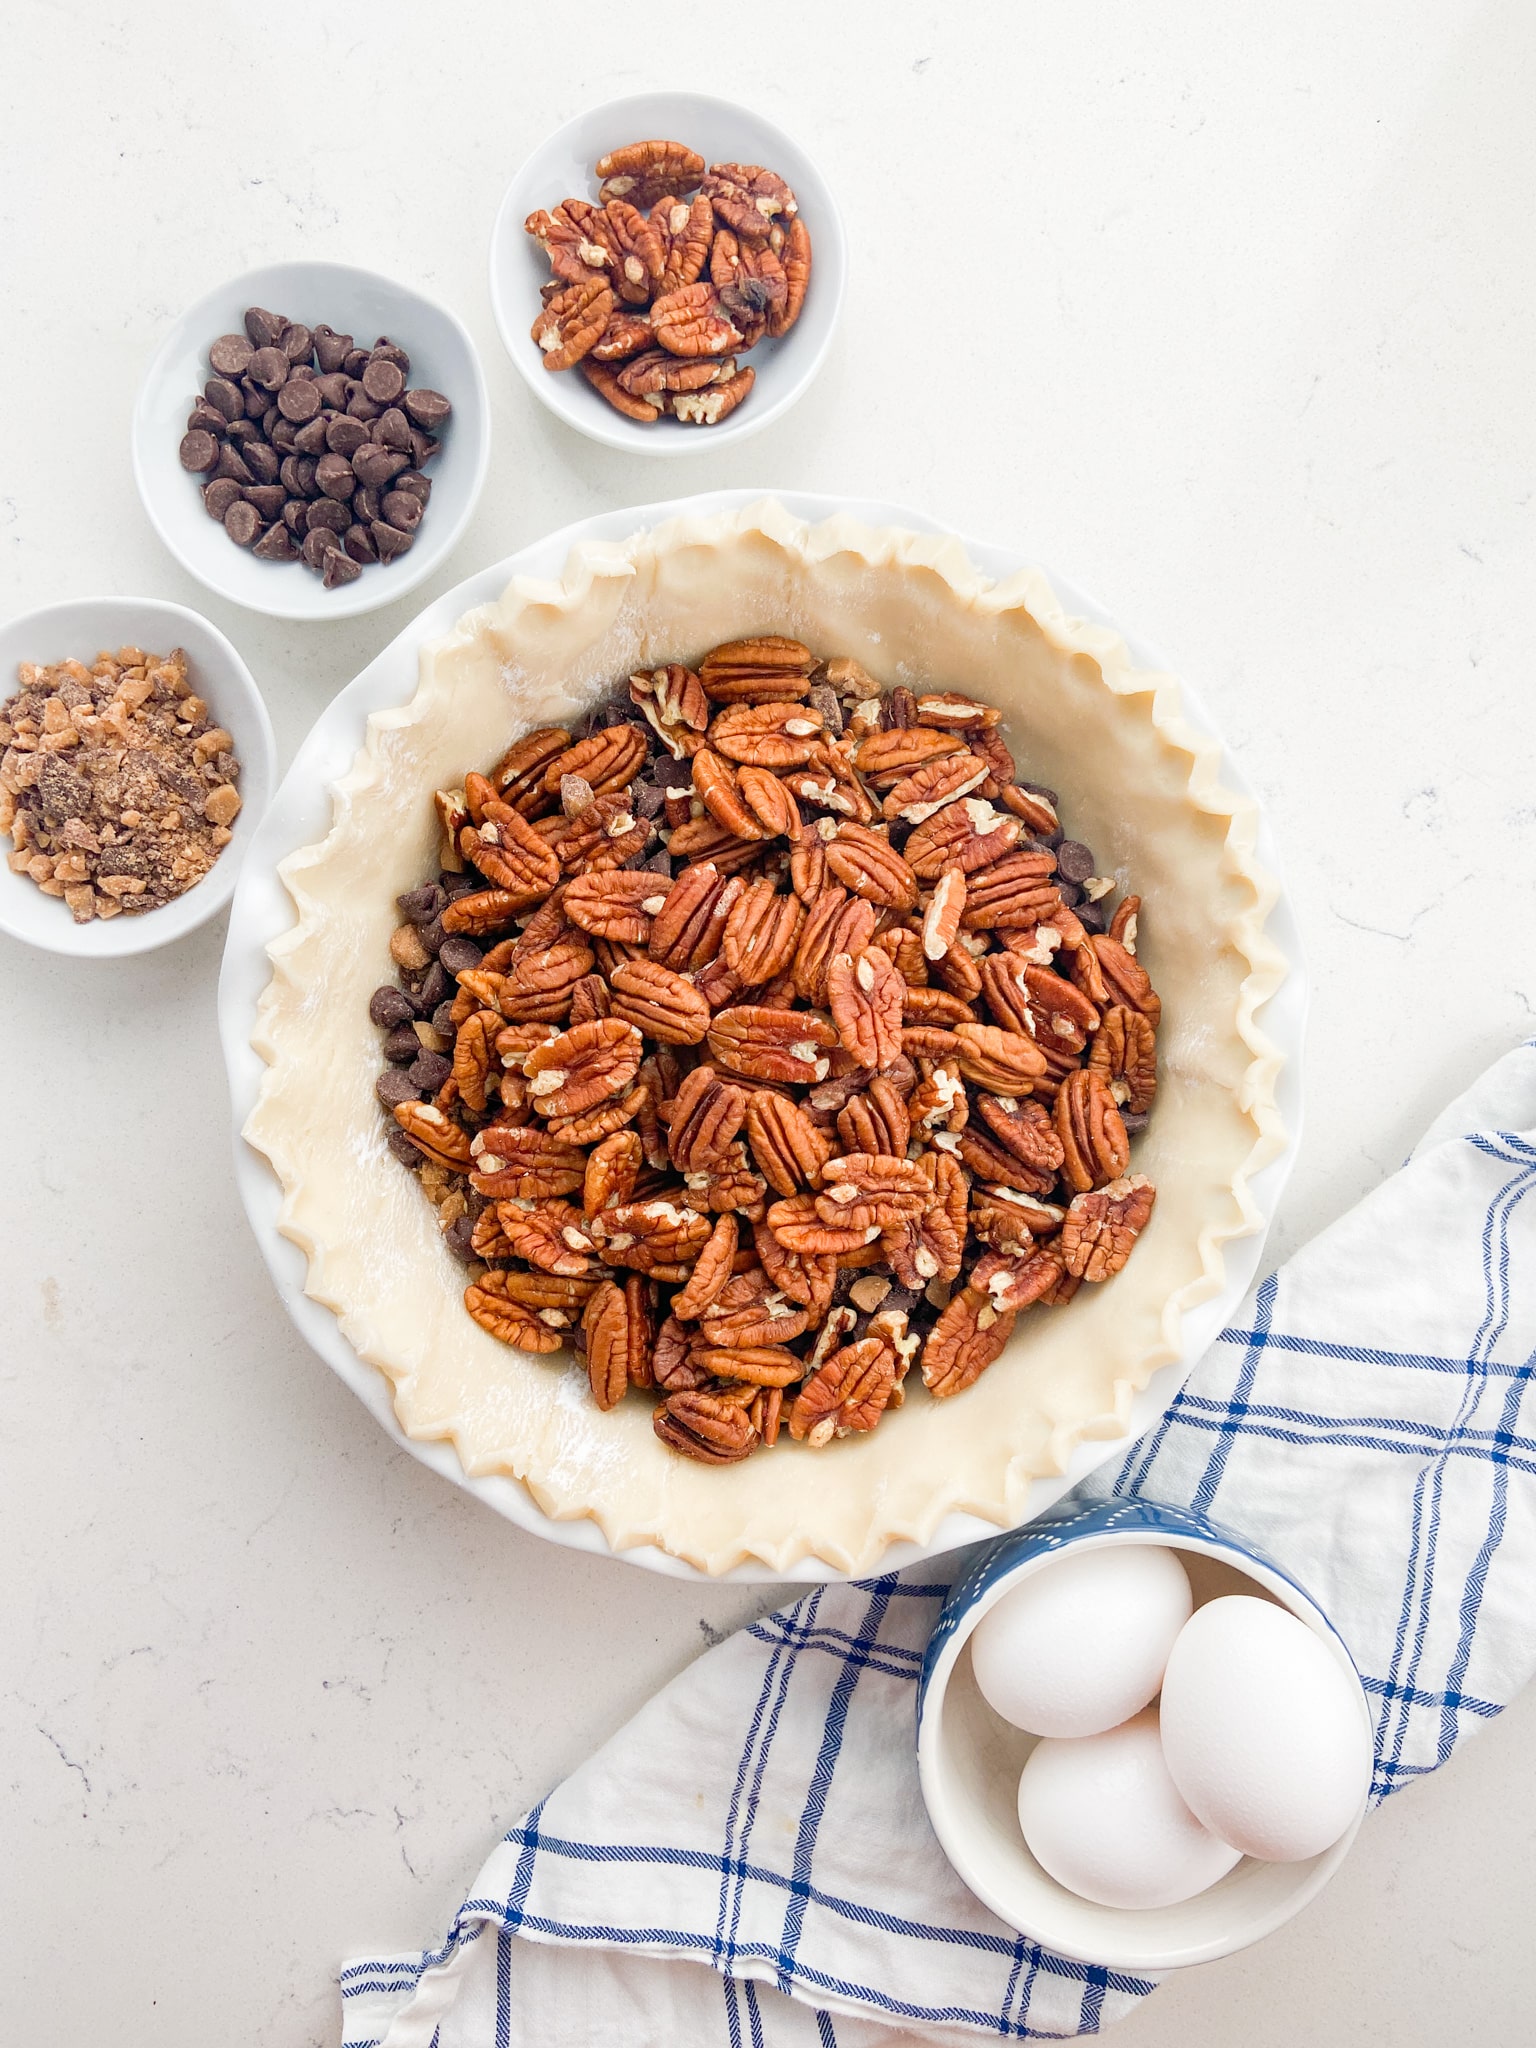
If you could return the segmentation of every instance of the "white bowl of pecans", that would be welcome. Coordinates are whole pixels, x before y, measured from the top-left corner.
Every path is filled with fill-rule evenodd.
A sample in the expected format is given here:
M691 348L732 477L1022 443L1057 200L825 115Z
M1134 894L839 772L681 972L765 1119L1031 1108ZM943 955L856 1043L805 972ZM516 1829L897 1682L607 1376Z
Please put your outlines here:
M250 671L230 642L207 619L177 604L151 599L105 597L62 603L17 617L0 628L0 893L0 930L47 951L100 959L146 952L184 936L224 908L275 781L275 744L266 709Z
M808 387L825 357L841 308L848 262L842 224L828 185L804 151L771 123L747 109L704 95L668 91L614 101L577 117L546 140L518 170L499 211L490 248L490 296L503 343L534 395L569 426L613 448L678 456L748 436L783 415Z

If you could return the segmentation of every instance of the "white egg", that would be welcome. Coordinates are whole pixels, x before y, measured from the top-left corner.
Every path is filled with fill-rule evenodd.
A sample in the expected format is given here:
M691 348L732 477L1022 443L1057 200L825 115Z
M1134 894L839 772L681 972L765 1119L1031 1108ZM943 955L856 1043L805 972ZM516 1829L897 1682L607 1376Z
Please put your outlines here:
M1078 1896L1113 1908L1146 1909L1181 1902L1208 1888L1240 1861L1238 1852L1203 1828L1180 1797L1164 1763L1157 1708L1149 1707L1118 1727L1079 1739L1044 1739L1035 1746L1024 1766L1018 1792L1019 1819L1027 1846L1047 1873Z
M1373 1749L1358 1693L1328 1647L1299 1619L1268 1601L1236 1594L1200 1607L1180 1634L1168 1661L1161 1701L1162 1737L1169 1770L1186 1803L1208 1828L1250 1856L1281 1863L1306 1859L1330 1847L1348 1828L1369 1789Z
M1168 1548L1142 1544L1069 1550L1024 1580L981 1619L970 1641L976 1683L992 1709L1011 1724L1041 1736L1084 1737L1118 1725L1156 1697L1171 1647L1192 1611L1191 1587L1176 1554Z

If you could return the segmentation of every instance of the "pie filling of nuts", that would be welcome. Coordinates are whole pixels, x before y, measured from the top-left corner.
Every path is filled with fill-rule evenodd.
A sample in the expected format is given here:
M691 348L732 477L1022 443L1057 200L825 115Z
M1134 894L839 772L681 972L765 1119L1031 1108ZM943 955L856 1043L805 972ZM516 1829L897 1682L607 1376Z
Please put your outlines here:
M528 215L524 228L549 258L552 274L531 332L547 371L578 368L608 405L641 425L669 417L686 425L714 426L731 414L751 392L756 372L737 360L764 338L782 339L799 319L811 277L811 241L794 193L782 178L764 166L706 160L683 144L660 139L632 143L597 160L598 201L572 197Z
M604 1411L636 1387L655 1402L655 1434L675 1451L709 1464L731 1464L787 1435L812 1447L876 1427L916 1365L931 1397L961 1393L1000 1355L1023 1311L1044 1312L1120 1272L1150 1216L1156 1191L1129 1159L1155 1098L1160 1001L1135 954L1139 898L1120 899L1084 845L1063 835L1053 792L1019 778L995 708L947 691L885 690L856 663L768 635L638 674L577 731L535 730L461 788L437 792L441 871L405 897L390 949L399 976L370 1002L388 1063L377 1085L395 1155L418 1174L453 1253L468 1266L467 1313L496 1338L527 1353L576 1352Z

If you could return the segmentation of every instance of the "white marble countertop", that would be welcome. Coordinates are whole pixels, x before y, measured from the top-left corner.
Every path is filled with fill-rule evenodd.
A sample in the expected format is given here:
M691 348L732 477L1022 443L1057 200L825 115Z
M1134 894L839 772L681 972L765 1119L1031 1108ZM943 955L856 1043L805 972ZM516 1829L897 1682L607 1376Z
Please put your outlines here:
M570 14L490 4L240 15L169 0L144 8L15 0L0 91L0 606L9 614L78 593L159 593L206 611L240 645L266 694L286 760L326 699L407 620L418 601L335 627L287 627L209 598L167 558L138 512L126 428L136 381L166 324L213 283L259 261L326 253L416 280L459 310L482 348L496 411L492 477L471 529L425 599L547 529L600 507L708 485L776 485L883 495L1053 560L1195 676L1276 820L1316 977L1306 1144L1271 1250L1293 1247L1389 1171L1433 1112L1536 1013L1533 481L1536 477L1533 17L1513 0L1290 0L1236 17L1228 7L787 5L767 25L665 0ZM401 1456L289 1331L234 1200L213 1000L223 921L168 952L98 968L0 943L9 1171L0 1271L0 1540L4 1547L0 1901L8 2039L148 2044L333 2042L338 1959L435 1935L499 1829L761 1595L683 1587L528 1540ZM585 104L666 83L752 99L814 150L844 203L854 264L844 328L818 385L790 418L744 448L658 467L578 441L534 405L500 352L485 297L485 242L505 183L528 146ZM1448 1770L1377 1814L1332 1890L1265 1946L1174 1981L1119 2031L1125 2047L1523 2041L1536 1870L1530 1815L1536 1699L1526 1697Z

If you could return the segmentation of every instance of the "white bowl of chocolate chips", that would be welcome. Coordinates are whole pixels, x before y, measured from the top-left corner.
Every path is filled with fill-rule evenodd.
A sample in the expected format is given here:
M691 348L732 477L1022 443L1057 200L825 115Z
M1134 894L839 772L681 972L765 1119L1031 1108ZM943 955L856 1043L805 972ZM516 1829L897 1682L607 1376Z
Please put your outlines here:
M165 338L141 386L131 427L135 476L146 511L167 548L207 587L254 611L289 619L322 620L361 614L397 600L429 576L458 542L480 494L489 456L489 409L483 374L469 333L450 311L418 292L351 265L313 261L269 265L223 284L184 314Z

